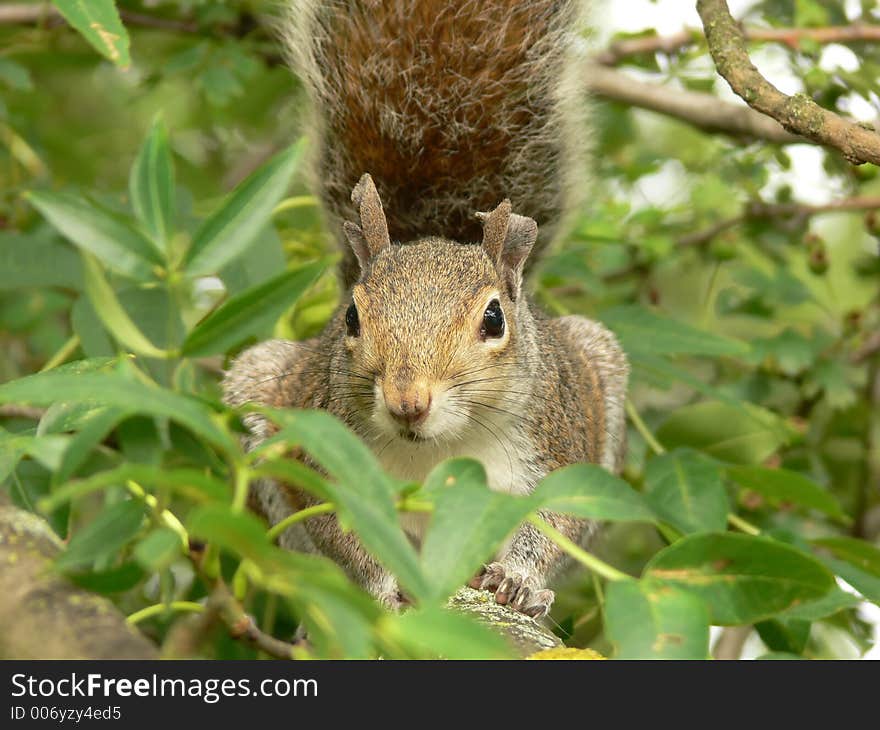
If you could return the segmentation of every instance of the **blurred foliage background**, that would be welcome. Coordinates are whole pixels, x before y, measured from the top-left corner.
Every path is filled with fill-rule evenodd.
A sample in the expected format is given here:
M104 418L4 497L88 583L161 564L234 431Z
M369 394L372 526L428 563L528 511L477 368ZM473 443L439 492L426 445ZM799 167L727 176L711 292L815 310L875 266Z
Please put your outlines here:
M593 103L597 139L592 200L568 238L545 261L534 283L535 297L549 312L595 316L618 332L633 363L630 446L624 478L648 502L657 520L616 522L607 529L596 555L634 576L666 545L727 527L790 545L875 603L880 599L880 183L874 165L851 166L833 151L724 136L604 98ZM0 383L80 361L80 372L107 373L199 399L210 418L220 419L218 377L230 355L269 335L302 339L318 332L337 304L333 247L299 167L298 129L303 100L296 78L282 65L273 28L273 2L220 0L119 0L122 29L107 47L93 44L41 3L0 3ZM155 605L137 622L157 643L166 640L182 612L209 592L211 576L241 577L240 560L277 560L209 529L205 536L225 548L214 574L200 575L168 536L166 509L189 528L207 522L200 499L152 481L158 472L122 473L95 487L94 477L133 464L160 470L190 469L230 484L238 473L207 434L150 409L105 413L88 393L50 404L26 389L7 390L0 422L0 477L17 504L44 513L72 547L83 532L99 539L61 566L76 580L110 596L129 615ZM842 113L877 111L880 43L860 40L834 47L797 36L797 29L877 23L874 1L768 0L744 4L746 25L794 29L791 42L755 48L819 103ZM265 631L288 637L310 603L328 610L332 629L316 642L316 655L483 655L496 649L484 636L463 647L434 642L444 621L429 611L387 625L320 560L332 590L314 575L297 596L266 584L265 564L235 593ZM750 627L735 634L757 654L819 658L861 656L874 642L870 604L835 591L778 601L723 623ZM624 655L651 654L631 636L607 635L602 583L577 569L558 594L552 624L568 645ZM698 35L673 52L643 52L614 59L620 70L669 89L725 94ZM263 211L239 222L239 245L211 239L201 221L226 214L237 193ZM134 497L130 481L156 494L158 508L144 524L140 511L114 539L101 532ZM113 244L131 237L143 249L152 269L134 271ZM805 197L792 171L805 156L818 160L814 195ZM202 652L223 658L255 655L220 632ZM212 248L213 264L192 268L194 240ZM226 301L225 340L204 318ZM141 204L167 194L157 218ZM49 394L60 382L31 381ZM317 598L338 589L339 604ZM674 13L687 3L659 0ZM716 620L716 596L704 596ZM804 602L813 610L786 615ZM94 7L113 13L110 0ZM165 193L143 193L153 183Z

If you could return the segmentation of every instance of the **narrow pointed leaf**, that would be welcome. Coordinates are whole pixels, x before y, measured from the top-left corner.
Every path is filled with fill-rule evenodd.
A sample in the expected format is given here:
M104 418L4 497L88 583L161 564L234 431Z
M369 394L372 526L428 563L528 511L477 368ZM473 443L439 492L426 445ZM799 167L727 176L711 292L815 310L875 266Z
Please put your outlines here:
M154 277L154 268L162 263L150 242L140 233L97 206L72 194L46 191L33 191L27 196L36 209L66 238L81 250L92 254L100 260L104 266L120 274L144 282Z
M228 452L237 452L239 447L235 439L215 422L212 412L202 403L190 397L167 390L124 376L120 373L84 373L48 371L19 379L0 385L0 403L25 403L36 405L49 406L56 402L69 402L82 401L104 406L113 406L138 413L168 418L179 423L214 445Z
M351 525L368 551L398 578L403 588L415 599L424 599L431 594L430 586L420 567L417 554L400 526L395 503L395 485L383 472L372 452L336 418L327 412L318 410L282 411L260 408L281 426L279 432L267 442L267 446L280 441L301 448L328 472L335 482L328 481L326 487L341 513Z
M53 0L53 3L64 18L74 28L100 53L122 69L126 69L130 64L129 48L130 42L129 37L116 8L114 0Z
M218 210L205 221L195 235L184 262L187 275L200 276L216 273L232 260L246 251L264 226L269 223L273 209L283 197L301 158L303 145L302 141L279 154L255 172L236 188Z
M83 254L83 266L86 292L96 313L109 332L123 345L138 354L148 357L163 358L168 357L171 353L156 347L146 337L132 320L122 306L112 288L106 280L100 266L93 256Z
M183 354L192 357L199 357L225 352L249 337L267 333L282 314L295 303L326 267L326 261L318 261L287 272L231 298L209 315L190 332L183 345Z
M38 505L43 512L50 512L68 501L113 486L125 484L127 480L132 480L144 487L162 486L195 502L216 501L227 501L231 495L229 487L223 482L205 473L192 469L168 469L141 464L129 463L108 470L102 471L84 478L69 481L53 491L51 495L41 500Z
M95 519L73 535L65 552L60 555L56 563L60 567L66 570L85 567L101 557L113 555L129 541L140 529L143 519L143 505L135 500L126 500L106 507Z
M151 129L131 170L129 182L129 190L133 207L136 215L150 236L155 248L164 258L167 250L167 240L172 230L173 220L174 188L173 168L166 129L162 123L157 121Z

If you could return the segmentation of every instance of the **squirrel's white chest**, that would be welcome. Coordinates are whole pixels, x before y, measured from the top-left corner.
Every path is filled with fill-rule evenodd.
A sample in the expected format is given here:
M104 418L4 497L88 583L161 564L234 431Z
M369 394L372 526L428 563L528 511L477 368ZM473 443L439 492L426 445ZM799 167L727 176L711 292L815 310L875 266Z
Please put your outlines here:
M477 435L473 438L447 443L414 443L398 440L386 445L380 443L375 447L381 464L388 473L404 481L422 482L431 470L442 461L450 458L469 457L481 462L485 468L489 487L496 491L519 495L530 493L538 480L542 476L536 462L533 447L524 434L515 430L505 434L500 441L488 434L484 437ZM419 541L427 526L429 516L424 514L403 514L401 520L404 530Z

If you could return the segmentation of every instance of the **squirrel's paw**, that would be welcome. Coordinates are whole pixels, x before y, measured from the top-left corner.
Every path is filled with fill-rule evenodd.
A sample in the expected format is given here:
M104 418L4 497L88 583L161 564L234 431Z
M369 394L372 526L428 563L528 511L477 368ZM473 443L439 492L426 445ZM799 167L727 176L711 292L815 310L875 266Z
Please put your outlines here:
M374 596L383 608L393 612L400 612L411 603L399 588L396 579L389 575L384 577L380 584L373 592Z
M469 587L494 592L497 604L506 605L515 610L536 619L540 619L548 614L555 597L554 591L547 589L541 589L535 578L507 570L502 563L495 562L485 566L480 573L469 582Z

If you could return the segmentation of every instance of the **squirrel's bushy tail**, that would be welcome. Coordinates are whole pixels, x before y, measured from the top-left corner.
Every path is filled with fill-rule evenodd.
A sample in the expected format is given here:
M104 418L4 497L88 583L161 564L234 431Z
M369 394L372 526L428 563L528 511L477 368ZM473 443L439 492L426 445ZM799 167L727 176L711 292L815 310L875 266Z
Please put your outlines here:
M473 212L489 210L508 197L517 213L534 218L540 226L539 254L583 195L589 136L585 133L584 52L580 45L585 3L579 0L470 0L446 2L428 0L289 0L285 37L293 67L303 81L311 101L311 132L317 184L334 234L342 241L342 221L353 217L349 193L364 171L372 174L383 201L392 240L406 241L430 234L466 242L481 240L481 228ZM357 264L347 247L341 277L348 286L357 278Z

